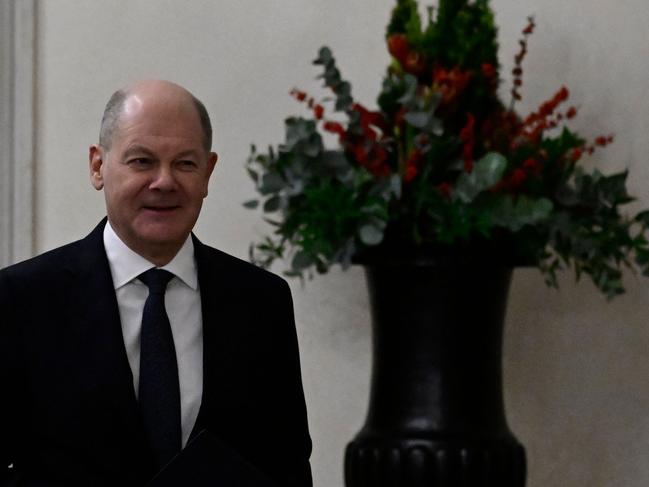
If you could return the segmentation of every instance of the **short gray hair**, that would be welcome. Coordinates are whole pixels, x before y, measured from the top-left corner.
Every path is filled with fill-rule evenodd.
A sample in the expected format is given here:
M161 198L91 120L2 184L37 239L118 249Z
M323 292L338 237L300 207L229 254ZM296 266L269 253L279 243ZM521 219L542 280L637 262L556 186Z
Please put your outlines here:
M99 141L99 145L108 151L112 143L113 137L118 127L125 103L130 93L126 90L117 90L110 98L104 110L100 126ZM208 153L212 146L212 128L210 118L205 105L197 98L194 95L190 94L193 103L198 114L203 135L203 146Z

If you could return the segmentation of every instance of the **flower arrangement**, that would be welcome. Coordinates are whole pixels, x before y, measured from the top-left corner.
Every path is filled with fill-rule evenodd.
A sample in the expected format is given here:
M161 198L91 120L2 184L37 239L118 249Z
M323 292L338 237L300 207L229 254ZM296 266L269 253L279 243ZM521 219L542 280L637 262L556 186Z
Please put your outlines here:
M342 78L330 49L322 47L314 63L322 68L321 78L332 96L321 101L296 88L290 93L307 107L309 116L287 118L285 143L260 154L254 146L246 166L262 199L267 221L275 227L274 234L251 246L251 261L269 267L276 259L291 257L289 276L326 272L333 263L347 267L355 256L371 250L386 255L445 250L511 264L522 263L537 265L550 285L557 286L557 272L565 267L589 276L608 298L623 292L622 267L637 268L649 276L649 245L645 236L649 221L649 210L628 218L619 208L632 200L626 189L627 172L609 175L583 169L580 160L612 142L612 136L599 136L588 142L568 126L579 110L566 105L570 92L564 86L532 113L521 117L516 110L523 78L522 64L535 26L533 17L524 28L515 60L509 104L501 100L496 26L488 0L441 0L436 11L429 7L426 25L422 25L416 0L398 0L387 28L386 39L391 59L374 112L353 99L350 83ZM244 203L249 208L259 207L259 199ZM337 140L336 147L326 147L325 140Z

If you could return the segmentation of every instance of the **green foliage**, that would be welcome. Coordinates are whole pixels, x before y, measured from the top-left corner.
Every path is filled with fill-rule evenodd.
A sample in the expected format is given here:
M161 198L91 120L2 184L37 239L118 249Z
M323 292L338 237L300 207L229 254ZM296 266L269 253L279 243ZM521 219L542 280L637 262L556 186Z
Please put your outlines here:
M402 33L406 33L412 39L421 41L421 20L418 11L418 6L416 0L398 0L396 5L392 13L392 16L387 28L387 35Z
M486 0L471 2L464 0L441 0L436 19L433 15L432 6L429 10L430 14L426 29L422 31L422 24L416 0L399 0L394 10L386 33L388 37L395 34L405 34L413 46L446 67L460 66L466 68L479 68L482 63L490 63L497 67L498 58L497 30L492 12Z
M567 126L577 109L560 110L569 95L565 87L524 119L499 99L497 30L488 0L440 0L436 13L431 7L423 23L415 0L398 0L385 36L392 58L377 99L379 111L371 111L354 101L350 82L343 79L330 48L322 47L313 63L320 68L324 88L331 90L333 114L346 120L327 119L322 105L304 92L291 92L314 112L312 117L287 117L284 142L261 153L252 145L246 168L260 196L243 204L247 208L263 212L274 233L250 247L250 259L266 268L281 258L291 262L286 274L300 277L326 271L335 263L347 267L358 253L373 248L387 252L406 249L451 248L510 265L523 263L538 265L550 286L556 286L558 272L570 268L578 279L586 274L609 299L623 292L623 268L637 269L649 277L649 210L627 217L621 208L634 199L627 193L627 172L608 175L580 168L579 159L610 143L611 138L600 136L590 143ZM515 63L519 82L522 62L534 24L530 18ZM337 137L337 146L326 148L324 132Z
M251 246L250 257L252 261L265 267L272 265L273 260L284 257L284 249L289 246L299 249L292 258L289 275L301 276L304 271L312 267L323 273L334 263L339 263L346 267L351 263L351 258L359 244L376 245L382 240L388 216L387 203L393 189L389 184L376 186L372 177L365 170L352 166L342 152L325 150L313 120L290 117L285 122L286 134L285 143L280 145L276 155L270 147L268 154L259 154L253 145L247 165L248 172L256 183L258 192L264 197L263 208L266 213L282 212L282 221L273 221L276 235L264 239L260 244ZM259 201L254 200L244 203L249 208L258 207Z
M473 202L478 195L496 185L501 179L505 171L507 162L501 154L495 153L488 153L478 162L470 173L466 172L461 173L459 177L452 197L461 201L467 204Z
M498 49L497 34L493 14L486 0L478 0L474 2L451 0L441 0L440 2L435 41L430 48L430 54L441 60L442 64L447 67L457 66L478 69L482 63L490 63L497 67L498 60L497 53Z
M323 74L318 77L324 79L324 85L332 90L336 97L335 110L340 111L348 110L353 101L351 94L351 84L341 78L340 72L336 66L333 56L329 48L323 46L319 52L318 56L312 63L323 66L324 70Z
M516 198L510 195L503 195L492 208L490 213L492 221L495 226L501 226L507 229L513 233L520 231L526 225L543 225L549 218L554 206L552 202L545 198L533 198L523 195L521 195Z

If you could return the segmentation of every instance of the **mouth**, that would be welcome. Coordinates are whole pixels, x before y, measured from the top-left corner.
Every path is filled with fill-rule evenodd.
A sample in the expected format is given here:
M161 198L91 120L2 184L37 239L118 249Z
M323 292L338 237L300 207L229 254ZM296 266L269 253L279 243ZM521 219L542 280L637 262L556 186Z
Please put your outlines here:
M157 205L153 206L144 206L143 209L150 212L153 212L157 214L166 214L171 213L176 210L180 208L180 206L178 205Z

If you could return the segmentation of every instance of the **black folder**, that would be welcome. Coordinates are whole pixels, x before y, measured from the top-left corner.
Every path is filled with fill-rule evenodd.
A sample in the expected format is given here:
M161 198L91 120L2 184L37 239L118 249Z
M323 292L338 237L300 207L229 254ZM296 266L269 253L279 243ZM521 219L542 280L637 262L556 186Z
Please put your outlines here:
M274 482L227 444L206 430L203 430L187 444L185 448L148 483L146 487L178 487L182 486L207 487L278 487Z

